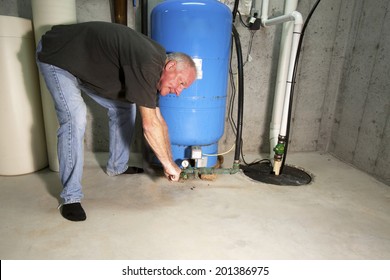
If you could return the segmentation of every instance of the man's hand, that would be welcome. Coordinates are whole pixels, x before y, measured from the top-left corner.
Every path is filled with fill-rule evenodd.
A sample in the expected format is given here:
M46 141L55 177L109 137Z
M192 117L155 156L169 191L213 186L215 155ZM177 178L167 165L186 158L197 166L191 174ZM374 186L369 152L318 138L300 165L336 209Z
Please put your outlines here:
M179 181L181 172L181 169L175 164L168 168L165 168L164 166L164 170L165 176L166 176L168 180L175 182Z
M144 133L145 138L157 157L160 161L164 169L164 173L168 180L172 181L177 182L180 178L181 169L175 164L172 158L171 149L168 132L168 129L164 120L158 108L154 109L138 106L141 114Z

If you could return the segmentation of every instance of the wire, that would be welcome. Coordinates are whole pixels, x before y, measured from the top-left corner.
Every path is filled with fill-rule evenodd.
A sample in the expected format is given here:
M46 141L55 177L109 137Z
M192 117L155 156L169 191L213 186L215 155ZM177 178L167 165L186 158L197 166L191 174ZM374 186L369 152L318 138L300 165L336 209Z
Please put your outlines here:
M238 11L237 10L241 24L247 28L251 27L248 25L243 21L241 13Z
M228 151L220 153L214 154L204 154L202 155L209 156L216 156L225 155L231 152L235 146L235 144L232 145L232 146Z
M236 138L236 149L235 159L241 158L244 163L247 164L244 157L243 150L243 142L242 135L238 136L238 133L242 134L242 119L238 118L237 120L240 124L241 121L241 126L239 128L235 121L233 115L236 93L237 95L235 79L234 75L237 74L239 79L241 74L243 76L243 69L245 65L249 60L250 55L252 48L254 35L257 30L252 30L247 52L246 61L242 63L242 58L241 45L238 37L238 33L233 24L233 38L235 38L235 45L237 53L238 67L238 73L233 73L232 66L233 44L231 48L230 71L229 69L231 87L232 91L231 96L229 102L228 113L228 117L230 125ZM249 26L245 25L242 19L240 12L237 10L241 22L245 27L249 28ZM243 107L243 97L239 97L239 107ZM237 83L243 92L243 81L237 81ZM241 63L242 67L239 67ZM240 108L236 109L240 111ZM238 137L240 138L238 141Z
M250 166L259 164L266 163L270 165L271 165L271 160L269 159L260 159L262 160L257 160L250 163L246 163L245 162L246 166Z
M250 54L252 49L253 39L255 34L257 30L250 30L251 34L248 46L248 49L245 62L244 61L243 66L249 61ZM241 12L237 11L241 24L248 29L251 27L245 23L242 18Z
M280 171L280 175L281 174L283 173L283 169L285 165L285 162L287 155L289 139L291 121L292 109L293 98L295 86L297 71L303 40L304 34L310 20L313 14L321 0L317 0L317 1L313 6L310 11L307 18L304 23L302 29L300 39L298 45L295 63L294 62L294 67L292 80L292 84L290 94L289 104L288 115L288 120L286 132L286 141L284 149L284 154Z
M236 124L233 117L233 112L235 100L236 92L236 88L234 80L234 74L233 72L231 63L232 59L232 54L233 52L231 50L230 67L229 71L230 75L231 93L231 94L229 102L228 112L228 116L229 122L234 134L235 137L237 132Z
M251 36L249 41L247 54L245 63L242 60L241 44L240 42L238 33L233 23L233 38L235 39L235 44L237 55L238 73L238 85L239 89L238 96L238 110L237 125L235 122L233 116L233 111L236 93L236 86L234 81L235 79L232 68L232 52L231 50L230 69L230 80L231 84L232 92L230 99L228 112L229 120L231 126L234 133L236 137L236 145L235 160L239 160L240 156L244 163L248 165L248 164L245 160L243 152L242 125L243 126L243 92L243 69L245 65L249 60L252 48L254 35L257 30L251 30ZM238 6L239 0L236 0L234 4L233 15L233 22L235 21L236 14L238 13L240 21L245 27L249 29L249 26L245 24L242 18L241 14L238 10ZM233 50L233 45L232 43L232 50ZM270 161L267 159L269 163Z
M256 30L252 31L251 30L251 35L250 40L248 45L248 49L245 62L244 61L243 66L245 66L247 62L249 62L250 55L252 48L254 35L256 32Z

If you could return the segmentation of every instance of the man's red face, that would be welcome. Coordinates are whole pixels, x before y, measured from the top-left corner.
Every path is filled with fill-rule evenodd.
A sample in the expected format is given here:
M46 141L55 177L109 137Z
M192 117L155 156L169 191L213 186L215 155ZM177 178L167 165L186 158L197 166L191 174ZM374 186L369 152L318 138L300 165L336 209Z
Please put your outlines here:
M178 71L176 67L177 65L176 61L169 61L165 66L160 80L158 89L161 95L165 96L170 93L176 94L178 96L181 94L182 90L190 86L196 78L196 74L194 69L188 68L184 70Z

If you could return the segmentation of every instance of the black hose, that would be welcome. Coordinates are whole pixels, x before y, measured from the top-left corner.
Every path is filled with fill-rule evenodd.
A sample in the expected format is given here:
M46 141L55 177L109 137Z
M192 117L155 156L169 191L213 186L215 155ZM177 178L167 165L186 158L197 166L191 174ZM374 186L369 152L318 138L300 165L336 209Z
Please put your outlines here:
M147 37L148 33L148 1L146 0L142 0L140 1L141 15L141 30L142 34L146 35Z
M298 65L299 59L300 54L303 41L304 34L308 24L313 14L321 0L317 0L317 1L313 6L310 11L307 18L304 23L302 29L300 39L298 45L295 63L294 64L294 68L293 72L292 83L290 93L289 105L288 114L288 120L286 132L286 140L284 150L284 154L280 171L280 175L281 173L282 175L285 164L285 161L287 156L289 137L290 131L290 127L292 111L292 107L294 91Z
M235 21L236 15L238 11L239 0L235 0L233 9L232 13L233 17L233 24Z
M232 25L232 30L236 48L237 59L238 77L238 103L237 126L237 131L236 138L235 155L234 160L239 162L242 142L242 131L243 121L244 99L244 83L243 62L242 53L240 40L239 35L234 25Z

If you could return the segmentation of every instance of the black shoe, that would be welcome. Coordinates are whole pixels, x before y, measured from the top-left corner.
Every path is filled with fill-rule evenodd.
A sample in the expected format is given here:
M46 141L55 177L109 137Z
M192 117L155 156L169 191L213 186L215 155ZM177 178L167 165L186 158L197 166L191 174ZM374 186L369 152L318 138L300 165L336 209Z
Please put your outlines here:
M123 173L121 174L135 174L144 173L144 170L142 168L134 167L128 167L128 169Z
M86 220L86 214L80 203L71 203L69 204L65 204L62 206L61 213L64 218L69 220L72 221L82 221Z

